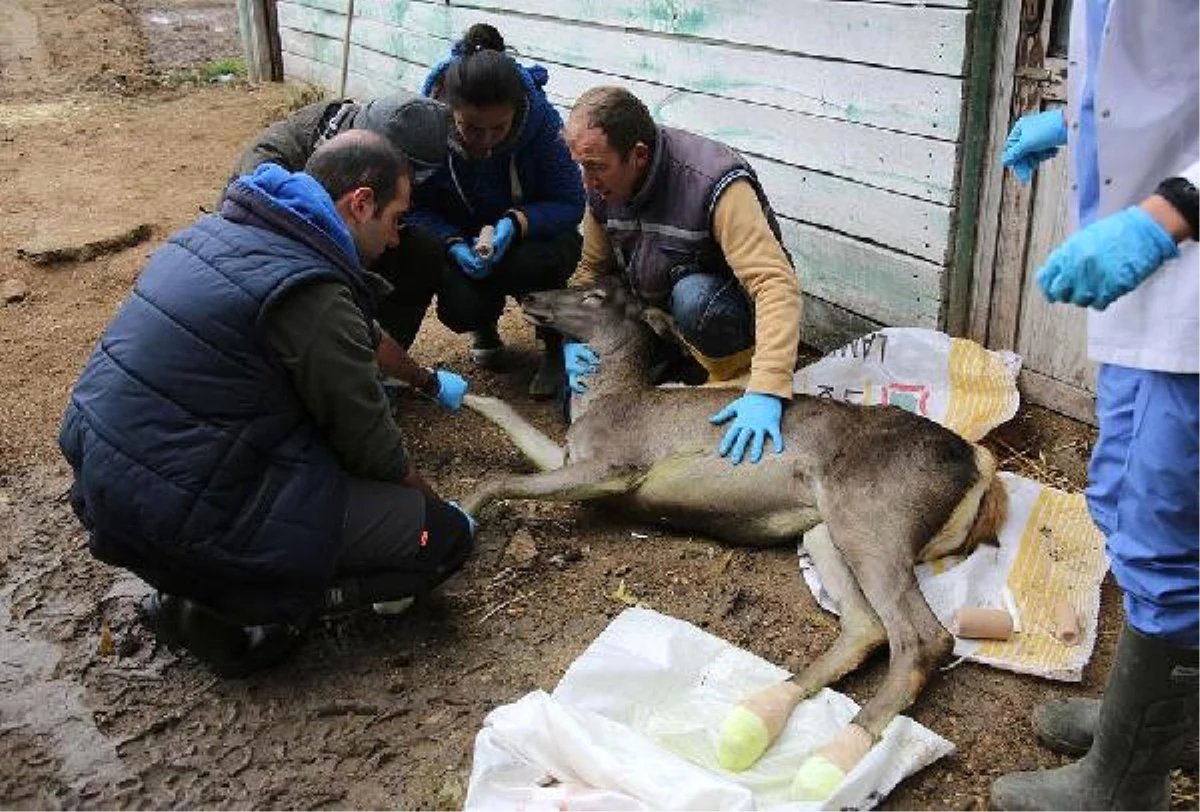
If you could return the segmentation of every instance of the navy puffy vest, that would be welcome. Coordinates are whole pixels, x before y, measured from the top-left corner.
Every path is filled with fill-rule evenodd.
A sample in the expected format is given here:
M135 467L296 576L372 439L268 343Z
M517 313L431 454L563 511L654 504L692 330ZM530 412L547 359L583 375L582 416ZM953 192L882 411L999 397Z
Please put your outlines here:
M133 570L159 589L193 598L243 624L301 619L314 607L334 575L345 506L344 479L337 458L308 417L285 372L264 343L263 319L275 299L294 286L323 279L347 283L368 320L373 316L370 297L353 262L323 234L253 190L234 183L223 213L243 223L212 215L179 232L154 253L133 290L103 334L74 389L60 431L59 443L76 476L71 503L91 535L91 550L98 559Z

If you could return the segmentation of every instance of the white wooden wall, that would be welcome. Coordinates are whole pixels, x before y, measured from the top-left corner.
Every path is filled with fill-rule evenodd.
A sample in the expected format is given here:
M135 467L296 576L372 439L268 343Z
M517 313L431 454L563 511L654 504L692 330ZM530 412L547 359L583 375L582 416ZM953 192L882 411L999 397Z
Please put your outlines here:
M753 163L778 214L806 294L805 339L825 347L883 324L945 328L954 221L971 0L894 1L854 0L545 0L473 1L355 0L346 94L364 99L399 88L417 90L428 71L473 22L495 24L522 63L542 63L549 71L548 95L564 114L581 91L596 84L622 84L643 98L659 122L708 135L740 149ZM340 81L347 0L277 0L285 73L336 90Z

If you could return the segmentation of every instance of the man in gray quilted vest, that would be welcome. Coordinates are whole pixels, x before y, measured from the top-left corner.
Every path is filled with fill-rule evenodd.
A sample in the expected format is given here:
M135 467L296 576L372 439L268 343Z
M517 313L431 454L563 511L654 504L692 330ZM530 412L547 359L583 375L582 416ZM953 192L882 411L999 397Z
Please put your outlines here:
M776 454L783 450L780 422L784 405L791 399L800 328L801 298L798 280L782 241L775 217L751 165L732 148L696 134L655 124L644 103L623 87L593 87L578 98L563 133L572 155L583 171L588 209L583 220L583 254L571 284L588 284L604 274L619 274L643 303L670 312L691 357L704 369L699 379L728 380L750 372L745 393L712 417L714 424L732 421L717 450L738 465L748 451L751 464L760 461L766 440L771 438ZM603 361L585 344L568 341L563 350L571 389L582 392L587 374Z

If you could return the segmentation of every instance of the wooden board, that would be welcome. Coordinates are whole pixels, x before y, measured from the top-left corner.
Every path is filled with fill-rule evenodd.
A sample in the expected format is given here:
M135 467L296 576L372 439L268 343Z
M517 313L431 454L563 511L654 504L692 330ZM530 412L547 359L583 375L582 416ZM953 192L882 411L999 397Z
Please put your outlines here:
M689 0L667 3L656 0L505 0L499 3L482 0L471 5L483 11L520 13L564 21L616 28L628 32L660 34L766 48L777 51L958 76L963 75L966 12L965 8L942 8L838 2L829 0L763 0L749 5L743 0Z
M730 0L669 4L625 0L573 3L532 0L461 5L418 1L356 0L346 92L363 97L416 88L468 25L481 20L496 24L524 63L543 62L551 73L547 93L564 116L579 93L596 84L623 84L645 101L658 121L716 138L742 151L755 167L778 215L809 301L804 327L813 342L829 347L884 324L937 328L943 324L947 257L956 171L962 81L936 71L961 71L966 18L962 3L939 4L937 8L814 0L768 3L738 17ZM279 0L288 72L331 88L338 85L345 28L345 0ZM898 53L872 57L865 43L899 30L910 32ZM773 31L779 19L809 21L811 31ZM815 36L848 25L846 36ZM959 45L942 47L938 37L954 39ZM896 69L895 65L919 66L923 72Z
M803 290L880 323L937 329L941 314L940 292L945 270L937 264L896 253L878 246L785 218L779 218L785 243L791 253Z
M1051 409L1074 419L1094 426L1098 425L1095 409L1094 387L1087 389L1067 384L1030 369L1023 368L1018 377L1018 389L1023 399Z
M414 61L430 61L445 56L451 43L472 23L481 21L496 24L524 61L543 61L550 67L566 65L606 75L608 83L628 79L655 83L681 90L775 106L790 110L951 141L958 138L962 82L957 78L890 69L872 65L812 58L707 42L698 43L658 36L639 36L619 31L508 14L486 13L440 4L412 2L398 4L385 0L357 0L353 40L358 44ZM287 0L279 4L280 26L339 39L344 31L344 3L328 0Z
M880 329L884 325L861 316L820 298L806 294L803 299L803 307L801 323L801 340L805 344L825 352L838 348L857 338Z
M857 184L835 177L760 158L751 161L776 211L782 215L837 231L941 264L945 263L949 228L950 208Z
M777 212L788 217L863 238L904 253L936 262L944 262L948 239L950 212L948 207L853 182L824 172L813 171L769 159L749 156ZM371 59L368 51L355 49L351 55L351 73L378 77L375 81L411 87L407 80L424 71L408 62L395 62L391 76L379 70L364 70L362 66ZM305 57L313 61L340 65L340 43L332 39L293 32L293 42L305 42Z
M949 204L953 198L956 145L946 141L859 125L840 119L815 116L769 106L673 89L652 83L623 81L622 85L640 97L659 123L699 133L723 142L743 152L853 180L863 184L938 203ZM565 66L553 67L547 94L557 103L569 108L583 91L598 84L596 74Z
M992 159L985 164L981 185L972 281L973 290L966 336L986 345L988 335L992 288L996 275L997 244L1000 237L1000 213L1005 171L1000 164L1010 125L1010 114L1022 0L999 0L999 13L990 97L990 122L986 154Z
M1016 350L1022 357L1026 368L1063 383L1094 393L1094 370L1087 358L1086 341L1087 309L1069 305L1048 303L1036 282L1036 273L1047 257L1070 233L1068 202L1072 198L1067 189L1067 157L1062 154L1040 164L1030 217L1030 226L1018 323Z

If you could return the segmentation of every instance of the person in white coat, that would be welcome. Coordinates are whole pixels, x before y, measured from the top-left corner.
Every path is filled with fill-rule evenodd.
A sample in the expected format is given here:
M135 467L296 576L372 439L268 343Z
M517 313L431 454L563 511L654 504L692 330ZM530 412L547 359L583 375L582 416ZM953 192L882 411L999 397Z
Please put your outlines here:
M1168 771L1190 744L1190 764L1196 765L1197 648L1200 634L1198 411L1200 328L1200 248L1197 244L1197 186L1200 182L1199 6L1195 0L1075 0L1070 24L1068 108L1022 117L1010 133L1003 160L1026 183L1037 164L1068 144L1076 232L1051 254L1036 279L1048 299L1088 307L1088 354L1098 365L1096 406L1100 432L1090 464L1086 495L1091 515L1104 534L1112 570L1124 597L1125 624L1102 700L1064 699L1035 709L1033 722L1040 739L1055 748L1086 755L1061 769L1005 775L992 784L991 802L996 809L1167 809L1170 798Z

